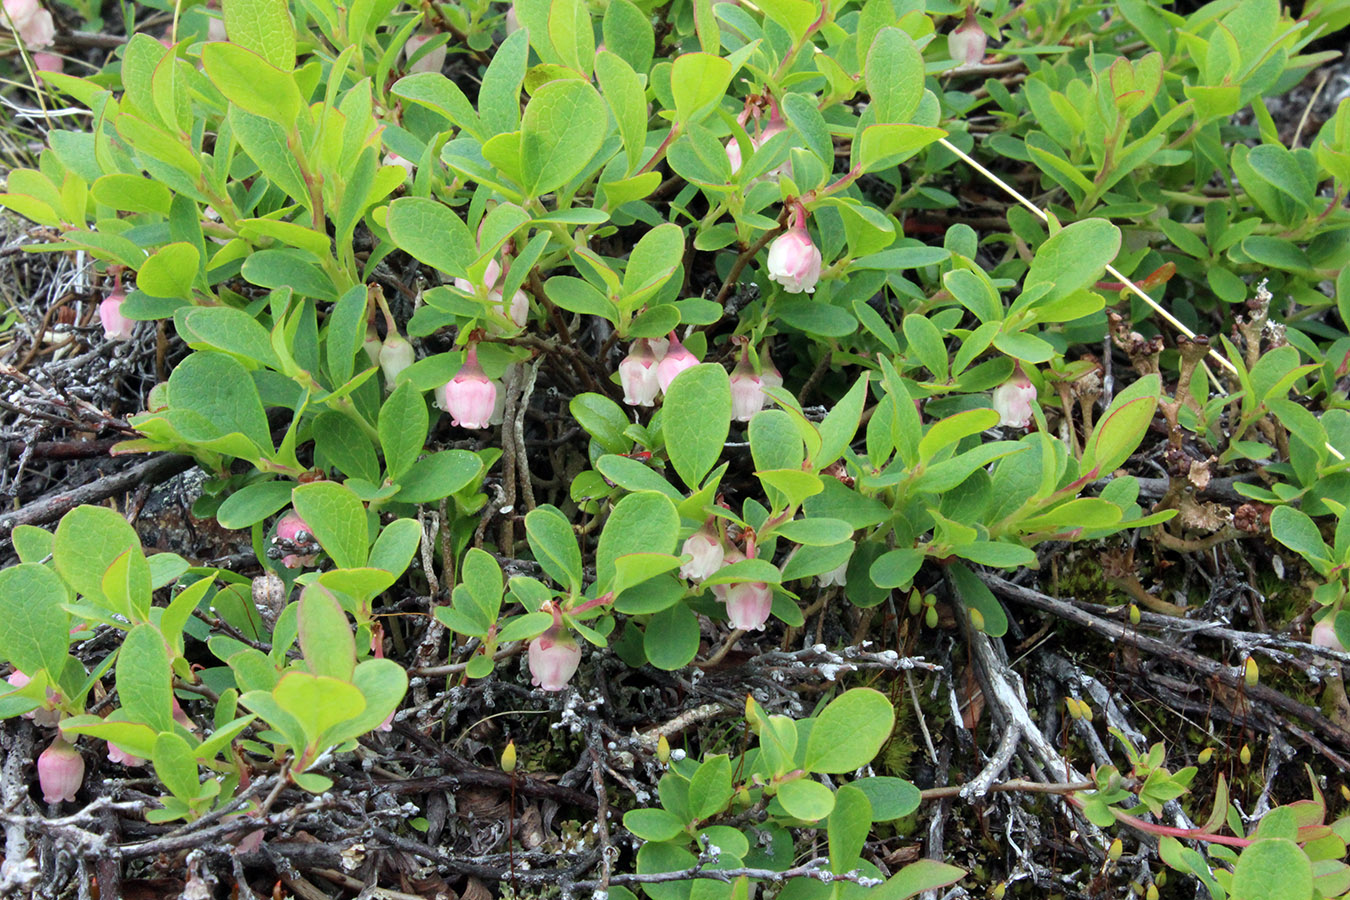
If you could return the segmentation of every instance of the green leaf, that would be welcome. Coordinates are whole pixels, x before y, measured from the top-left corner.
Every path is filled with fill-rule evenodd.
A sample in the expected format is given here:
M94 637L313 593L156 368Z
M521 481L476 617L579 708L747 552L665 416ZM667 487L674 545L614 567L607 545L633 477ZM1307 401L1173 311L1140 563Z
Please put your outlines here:
M706 819L724 810L734 795L734 789L732 783L732 768L728 754L717 754L706 759L690 779L688 798L691 815L698 820Z
M415 503L426 503L436 501L459 491L476 478L483 468L483 462L477 455L467 450L451 449L437 452L418 460L399 481L400 489L396 496L400 502Z
M317 749L325 733L333 730L343 723L360 715L366 708L365 698L357 687L334 678L291 670L280 679L271 693L277 705L294 719L301 727L305 735L305 747ZM240 701L247 703L250 695L245 694ZM267 711L259 709L260 714L267 719Z
M615 561L622 556L639 553L670 554L675 549L679 528L679 516L672 501L662 493L646 491L627 495L616 504L605 525L599 540L596 552L596 583L602 587L610 585L615 575Z
M695 490L720 457L730 429L731 411L730 381L725 369L718 364L706 363L689 368L677 375L667 390L662 412L663 431L671 463L686 485Z
M907 865L885 883L871 891L870 896L875 900L907 900L925 891L932 890L955 883L967 874L965 870L935 860L923 859Z
M904 779L888 776L874 776L851 781L850 786L861 791L869 800L874 821L889 821L907 816L917 810L922 801L922 796L918 788Z
M310 584L301 591L298 612L298 640L307 665L312 674L328 676L344 681L350 681L356 664L356 648L352 629L346 614L334 595L320 584Z
M168 405L175 413L173 423L189 442L204 442L239 433L261 452L271 452L272 444L266 416L257 388L247 370L233 357L224 353L201 351L189 355L173 369L168 382Z
M129 549L112 562L102 581L103 595L109 601L109 606L133 622L148 621L151 602L152 580L148 563L139 547Z
M280 371L282 365L272 347L270 334L253 316L232 307L217 306L213 307L193 307L182 310L176 321L178 334L196 350L203 344L210 348L233 354Z
M924 91L924 65L922 56L913 38L898 27L887 27L878 32L867 52L865 70L866 82L878 123L907 123L917 110Z
M662 808L650 808L648 809L636 809L626 812L623 817L624 827L634 835L645 841L665 841L672 840L684 831L684 827L676 816Z
M637 167L644 149L647 130L647 110L643 80L622 57L607 49L599 52L595 59L595 69L602 93L616 121L624 146L630 172Z
M771 533L779 535L795 543L811 546L829 546L841 543L852 537L854 529L849 523L839 519L815 517L787 521L774 528Z
M63 673L68 657L70 615L61 607L69 598L60 578L51 569L36 563L25 563L0 570L0 620L6 624L0 630L0 656L31 677L44 669L53 680Z
M334 482L317 482L296 487L293 493L293 504L297 512L310 528L315 538L339 567L346 568L362 567L367 563L368 529L365 507L350 488Z
M388 477L397 481L410 469L422 450L426 440L429 419L426 403L421 393L408 382L404 382L391 395L380 410L378 429Z
M288 4L283 0L226 0L222 6L228 40L232 43L255 52L273 66L288 72L294 68L296 48L295 32Z
M631 251L623 282L624 304L628 309L633 309L656 294L672 276L682 261L684 250L684 236L679 226L666 222L644 234Z
M474 262L477 255L473 238L464 222L444 204L422 197L405 197L393 201L389 206L386 225L397 246L419 261L453 277L468 278L468 266Z
M582 582L582 562L580 550L570 522L561 512L551 505L543 505L529 512L525 519L528 540L536 559L550 577L560 585L567 585L574 593L580 589Z
M599 150L607 134L608 113L599 93L587 82L566 79L547 82L535 93L527 105L522 122L520 159L526 188L533 197L550 193L563 186L586 168Z
M703 52L681 54L674 62L671 74L671 88L675 109L675 122L680 125L701 121L725 95L733 73L733 66L729 60ZM786 0L786 2L798 2L805 6L804 0Z
M1331 564L1331 554L1318 528L1311 518L1301 511L1288 506L1278 506L1272 512L1270 518L1270 528L1272 536L1282 544L1301 555L1311 563Z
M1116 396L1093 430L1085 445L1079 470L1086 475L1094 471L1103 476L1108 475L1123 463L1138 448L1154 416L1161 391L1161 380L1154 372L1138 380Z
M863 791L851 785L843 785L836 793L834 810L830 813L827 825L830 871L840 875L858 866L862 848L873 821L873 813L870 801Z
M156 736L151 762L156 775L174 797L188 803L199 796L201 787L196 757L186 739L170 730Z
M174 728L173 711L172 674L163 636L155 626L141 624L130 630L123 641L116 667L116 685L121 707L132 720L144 723L159 732L172 732Z
M795 44L800 44L804 39L810 27L820 15L820 10L816 5L805 0L768 0L758 4L768 18L780 25L791 35Z
M803 765L807 771L833 774L848 773L870 763L890 735L894 724L894 710L884 694L869 688L855 688L847 691L831 701L815 720L807 743Z
M77 592L94 601L103 599L102 578L116 559L131 548L140 549L140 541L135 531L117 511L106 507L80 506L65 515L57 527L53 547L53 560L57 573ZM45 590L45 585L34 585L30 589L36 591L39 586Z
M180 242L163 246L144 262L137 274L137 288L153 297L179 299L191 299L194 282L198 274L201 258L197 248L192 243Z
M1281 838L1260 839L1243 849L1234 868L1230 896L1231 900L1311 900L1314 895L1313 865L1307 853L1292 840Z
M554 48L562 58L564 64L589 77L595 58L594 32L587 4L581 0L551 0L548 19L548 33Z
M678 603L654 615L648 623L644 636L643 647L649 662L658 669L672 671L683 667L692 661L698 649L700 634L698 618L686 604Z
M1121 235L1119 228L1104 219L1086 219L1071 224L1057 232L1038 248L1024 282L1024 291L1028 292L1038 285L1047 284L1051 286L1040 302L1044 303L1067 297L1091 285L1101 277L1105 266L1115 258L1120 249Z
M275 122L284 129L293 130L304 104L296 79L290 72L282 70L251 50L229 43L207 43L202 50L202 65L211 81L232 104L248 112Z
M968 606L979 611L983 617L985 633L993 637L1002 637L1007 631L1007 618L1001 605L977 575L964 565L955 564L948 567L948 571L953 583L963 602Z
M819 427L821 446L812 462L817 471L823 469L837 460L851 444L857 433L867 395L869 373L864 373L854 384L845 396L835 404Z
M819 821L830 815L835 805L835 794L825 785L807 778L800 778L782 784L776 797L787 813L795 818L811 822Z
M332 409L321 412L314 420L315 452L316 464L325 466L332 465L349 477L362 479L372 484L380 482L380 468L373 443L367 433L344 413Z
M947 135L946 131L939 128L909 124L874 124L863 128L860 136L855 142L854 150L856 154L855 163L863 172L872 172L893 166Z
M480 141L485 141L490 137L483 128L473 106L459 87L439 72L418 72L400 79L391 89L391 93L439 113L456 126ZM518 95L519 87L518 83L516 89Z
M630 423L626 415L617 403L600 393L584 393L573 397L569 404L569 410L574 418L606 452L613 454L627 453L632 447L633 441L624 434Z

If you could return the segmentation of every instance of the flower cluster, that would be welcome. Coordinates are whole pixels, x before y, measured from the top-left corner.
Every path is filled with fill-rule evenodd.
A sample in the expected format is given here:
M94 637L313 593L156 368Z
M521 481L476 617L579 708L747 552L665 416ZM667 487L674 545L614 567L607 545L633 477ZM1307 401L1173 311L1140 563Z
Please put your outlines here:
M679 373L698 364L698 360L679 340L672 332L668 339L660 341L641 339L634 341L627 357L619 364L619 375L624 394L624 402L631 406L653 406L657 396L665 393Z

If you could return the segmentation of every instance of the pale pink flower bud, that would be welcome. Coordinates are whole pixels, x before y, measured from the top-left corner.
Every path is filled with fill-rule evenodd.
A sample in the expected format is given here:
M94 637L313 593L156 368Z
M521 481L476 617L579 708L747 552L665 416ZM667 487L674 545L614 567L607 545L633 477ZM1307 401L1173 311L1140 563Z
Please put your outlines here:
M54 21L51 14L36 0L4 0L5 11L18 37L30 51L40 49L52 45L55 33Z
M765 398L762 379L753 369L748 359L748 351L743 351L742 357L730 376L730 381L732 404L732 416L736 421L747 422L764 406Z
M391 389L394 385L398 374L411 365L415 358L415 351L411 344L395 330L387 335L381 347L379 355L379 363L386 379L386 386Z
M987 36L975 19L973 6L967 9L965 21L948 35L948 44L949 54L952 59L964 65L976 65L983 59L987 44Z
M847 582L846 576L848 565L847 559L844 563L834 569L822 574L818 576L819 587L840 586L846 586Z
M135 329L136 321L126 317L122 312L122 307L126 297L120 290L116 290L101 301L99 309L100 320L105 332L105 337L110 340L117 341L126 341L132 338Z
M504 24L505 32L508 36L516 31L520 29L520 23L514 7L514 2L505 13Z
M478 363L475 347L470 346L463 368L442 388L444 409L451 415L453 424L468 429L488 428L498 393L496 385L487 376Z
M1334 617L1329 615L1315 625L1311 634L1311 643L1318 646L1340 651L1345 649L1341 643L1335 631L1333 621Z
M767 265L770 280L779 283L786 292L795 294L804 292L812 293L820 277L822 262L821 252L814 245L804 225L799 223L774 240L769 248Z
M702 581L709 577L722 567L725 555L725 548L715 529L709 523L689 537L682 545L681 553L690 555L692 559L682 565L679 571L681 577L694 581Z
M669 339L669 345L667 351L657 365L657 375L660 388L662 393L668 390L670 385L679 373L698 364L697 358L683 346L676 335L672 333Z
M555 613L555 624L544 633L531 641L528 648L528 664L534 685L545 691L555 692L562 690L578 668L582 653L580 648L571 634L560 622L560 617Z
M658 363L665 358L670 346L670 339L665 337L647 339L648 346L653 356Z
M35 67L38 71L60 73L64 71L64 59L60 55L46 52L34 52L32 56Z
M368 324L365 337L363 343L363 349L368 357L372 365L378 365L380 361L380 354L383 347L383 344L379 337L375 324L372 319Z
M291 543L308 543L313 537L307 523L292 509L277 522L276 535L278 539Z
M994 390L992 398L993 408L1000 414L1000 425L1016 428L1026 428L1032 419L1032 404L1036 398L1037 390L1019 368L1009 380Z
M652 406L661 388L657 368L658 363L646 339L639 339L633 342L628 355L619 365L619 375L624 394L624 402L631 406Z
M110 761L128 767L140 767L146 765L146 760L133 754L124 751L112 742L108 740L107 745L107 756Z
M222 42L227 41L228 37L226 27L222 18L216 17L211 17L208 21L208 41L213 42Z
M501 278L501 267L496 259L492 259L486 265L481 285L487 292L491 292ZM477 295L479 286L465 278L456 277L453 281L454 286L465 293L472 296Z
M447 46L443 44L409 65L409 73L432 72L441 72L447 56ZM414 35L409 37L404 47L406 58L411 60L424 45L435 37L434 35Z
M769 354L767 345L759 353L761 369L760 376L762 389L779 388L783 387L783 377Z
M731 585L727 592L725 601L728 618L733 628L747 631L762 630L770 615L772 604L772 592L765 582L745 582Z
M39 757L37 763L39 782L45 803L72 802L83 781L85 768L84 760L76 748L59 736Z
M20 689L28 685L31 681L31 677L21 671L15 669L7 678L7 683L16 689Z
M503 303L503 312L516 326L523 327L527 321L529 309L528 297L523 290L517 290L513 296L509 306L505 304L500 291L494 293Z

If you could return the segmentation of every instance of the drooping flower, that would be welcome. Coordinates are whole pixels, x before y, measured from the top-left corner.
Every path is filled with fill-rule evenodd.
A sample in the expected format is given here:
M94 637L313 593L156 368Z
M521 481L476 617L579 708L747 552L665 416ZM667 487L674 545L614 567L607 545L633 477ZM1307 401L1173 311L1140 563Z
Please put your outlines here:
M787 293L813 293L821 274L822 256L819 250L813 243L805 226L804 216L799 206L794 225L770 244L767 263L769 280L779 283Z
M529 308L528 297L523 290L518 289L514 292L509 304L505 301L504 292L506 273L496 259L489 261L485 268L482 286L486 292L486 300L500 307L502 314L519 327L523 327L527 320ZM469 295L477 295L478 287L467 279L456 277L453 283L459 289Z
M839 586L846 586L847 582L847 577L846 577L849 561L847 560L836 568L818 575L818 582L820 587Z
M415 62L411 62L408 69L409 73L434 72L438 73L442 71L447 55L447 45L443 43L438 47L429 52ZM406 58L411 61L426 43L434 39L436 35L413 35L408 38L404 48Z
M762 378L755 371L749 360L748 349L743 349L741 358L731 374L730 381L732 404L732 416L736 421L747 422L764 406L765 400Z
M725 601L728 618L732 627L746 631L762 630L770 615L772 604L772 591L765 582L743 582L730 585Z
M724 546L722 564L718 567L718 571L737 562L743 561L748 557L734 546ZM732 584L719 584L712 586L712 591L716 599L725 603Z
M767 343L759 352L761 386L764 389L783 387L783 377L769 354Z
M976 21L974 5L967 7L964 22L948 35L948 46L950 58L964 65L976 65L983 59L987 43L987 35Z
M683 564L679 571L681 577L694 581L702 581L714 574L723 564L726 549L710 520L705 526L689 537L683 544L681 550L682 554L688 554L693 558L688 562Z
M384 374L387 388L392 389L399 373L413 364L415 357L415 352L410 342L395 329L389 332L384 341L379 352L379 363Z
M1345 650L1335 631L1333 622L1334 616L1328 615L1315 625L1311 634L1311 644L1334 650Z
M100 302L99 315L107 340L126 341L133 337L136 321L125 316L122 311L123 305L126 298L121 286L119 273L115 278L113 290Z
M658 362L646 339L638 339L633 342L629 353L618 367L621 385L624 392L624 402L631 406L653 406L656 397L661 389L658 371Z
M287 545L307 545L313 543L313 535L307 523L292 509L278 520L276 528L276 539ZM286 553L281 559L281 564L288 569L312 565L316 562L318 556L311 554Z
M528 664L534 685L545 691L555 692L562 690L578 668L582 653L575 639L563 624L558 610L553 608L554 624L546 631L531 641L528 648Z
M140 767L146 764L146 759L124 751L112 742L108 740L107 745L107 756L110 762L120 764L126 767Z
M32 54L34 66L38 71L60 73L64 71L64 58L57 54L46 52L36 52Z
M37 762L39 782L45 802L52 803L73 801L83 781L85 768L84 760L76 748L59 736L40 755Z
M661 392L664 394L679 373L698 364L697 358L681 344L676 334L671 332L667 349L657 365L657 376Z
M498 394L498 387L484 372L478 362L475 345L470 345L464 365L454 377L441 389L444 409L451 415L453 424L470 429L483 429L489 426Z
M993 391L992 400L993 408L1000 414L1000 425L1016 428L1026 428L1032 419L1032 403L1036 400L1037 390L1019 367L1010 379Z
M31 51L48 47L53 43L55 32L54 20L50 12L45 9L38 0L4 0L4 9L20 41Z

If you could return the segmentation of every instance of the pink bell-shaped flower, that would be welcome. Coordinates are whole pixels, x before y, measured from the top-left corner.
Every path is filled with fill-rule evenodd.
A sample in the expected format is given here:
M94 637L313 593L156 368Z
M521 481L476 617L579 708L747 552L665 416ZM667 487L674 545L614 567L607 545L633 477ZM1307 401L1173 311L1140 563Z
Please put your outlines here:
M755 372L749 360L748 349L744 349L740 360L730 376L730 381L732 404L732 416L736 421L747 422L764 406L765 398L762 377Z
M1000 414L1000 425L1015 428L1027 428L1032 418L1032 405L1037 395L1036 389L1019 367L1015 371L1012 377L993 391L992 400L993 409Z
M720 537L710 521L687 539L682 545L681 553L690 555L692 559L681 566L679 573L681 577L694 581L702 581L709 577L722 567L725 555L725 548Z
M110 761L128 767L140 767L146 765L146 760L133 754L126 752L110 741L107 741L107 756Z
M948 35L948 48L950 57L962 65L972 66L977 64L983 59L987 44L987 35L976 21L974 3L967 8L964 22Z
M621 385L624 392L624 402L631 406L653 406L656 397L661 389L658 371L658 362L649 345L648 341L643 338L634 341L627 356L618 367Z
M313 534L305 521L292 509L278 520L276 528L276 539L288 545L307 545L314 542ZM313 565L318 557L314 554L287 553L281 557L281 564L287 568L295 568Z
M563 689L578 668L582 653L575 639L562 623L560 614L555 607L553 613L554 623L548 630L531 641L528 648L528 664L534 685L545 691L555 692Z
M76 748L59 736L40 755L37 762L38 778L45 802L50 803L73 801L83 782L85 767L84 760Z
M47 52L36 52L32 54L34 66L39 71L45 72L62 73L64 69L64 58L58 54Z
M1342 651L1345 649L1335 631L1333 622L1334 616L1328 615L1315 625L1311 633L1311 644L1334 650Z
M759 358L761 369L760 374L761 384L763 389L783 387L783 377L769 354L768 346L764 345L759 352Z
M447 55L447 47L444 43L437 48L429 52L416 61L411 63L408 69L409 73L434 72L438 73L442 71ZM435 35L411 35L405 44L404 51L407 59L411 60L426 43L434 39Z
M40 49L50 46L54 40L55 32L54 20L50 12L45 9L38 0L4 0L4 9L8 16L7 26L11 22L19 39L31 51Z
M726 595L725 602L728 618L732 627L746 631L762 630L770 615L772 604L772 591L765 582L744 582L730 585Z
M770 243L767 262L769 279L781 285L787 293L813 293L821 274L822 258L820 251L812 242L805 225L804 211L798 206L795 213L796 220L793 227Z
M121 311L126 298L121 286L120 273L114 276L114 286L112 292L101 301L99 308L100 320L108 340L119 341L130 340L134 333L136 322L126 317Z
M683 346L676 335L672 332L670 336L667 349L657 365L657 377L661 392L664 394L679 373L698 364L697 358Z
M391 330L384 340L379 353L379 363L384 374L387 388L392 390L398 375L415 361L415 352L410 342L395 330Z
M847 575L848 561L846 560L843 564L827 572L823 573L818 576L818 582L820 587L838 586L846 586L847 582Z
M442 388L443 408L451 415L453 424L469 429L483 429L489 426L498 394L497 386L483 371L477 360L476 346L470 345L464 365L454 377Z

